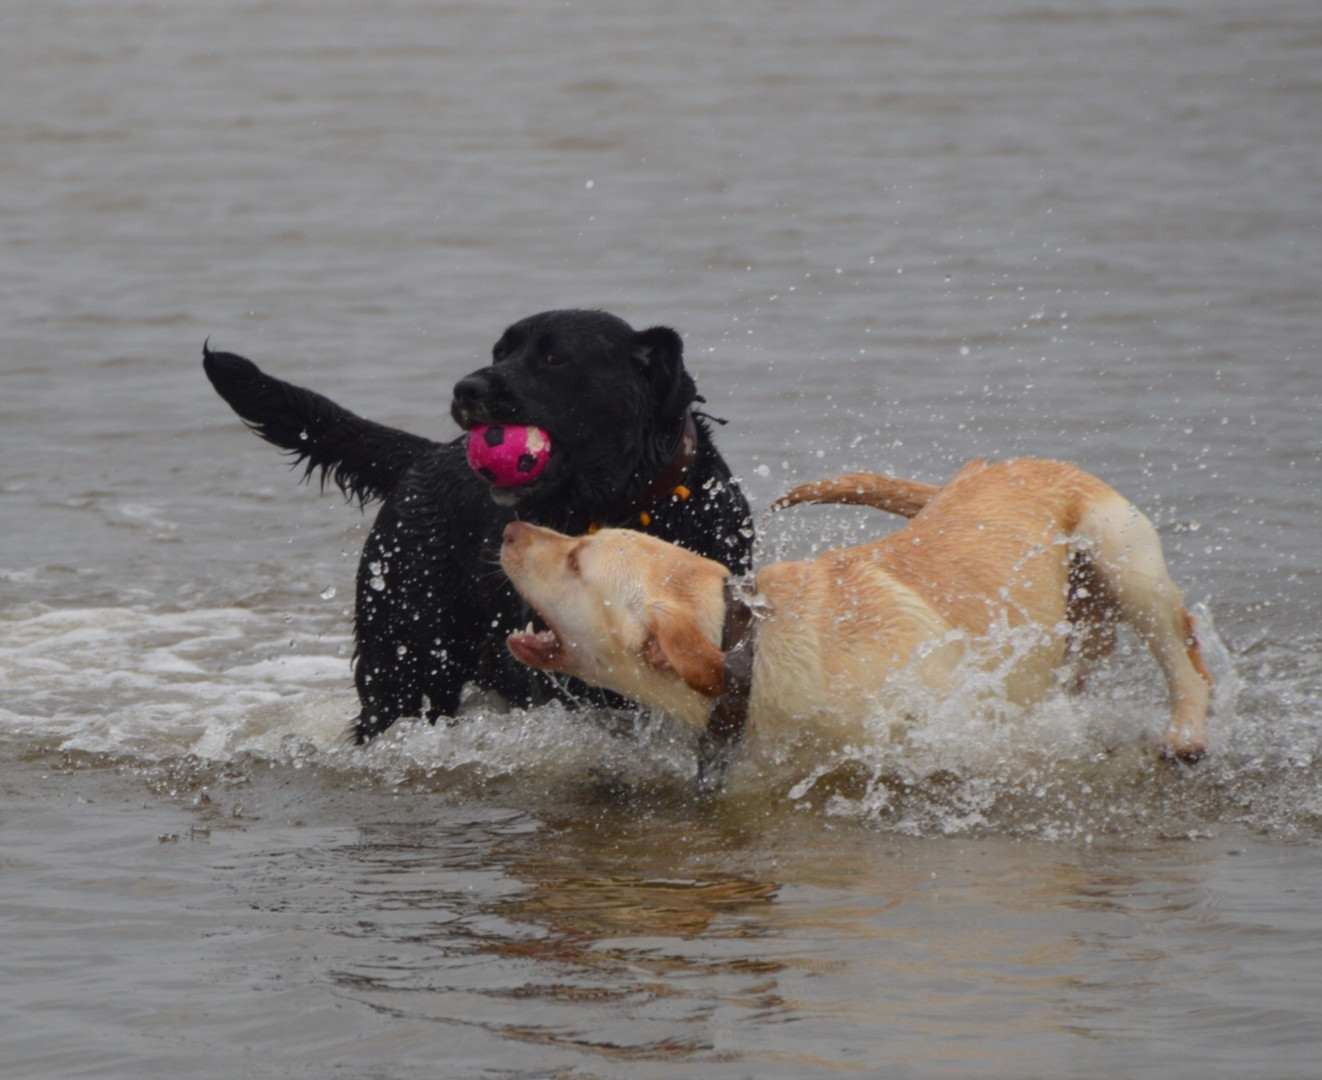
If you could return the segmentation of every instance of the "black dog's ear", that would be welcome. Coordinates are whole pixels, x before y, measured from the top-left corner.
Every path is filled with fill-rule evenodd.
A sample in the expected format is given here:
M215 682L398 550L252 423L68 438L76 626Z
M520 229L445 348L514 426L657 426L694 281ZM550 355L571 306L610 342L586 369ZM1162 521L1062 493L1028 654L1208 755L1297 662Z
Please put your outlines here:
M684 367L682 338L675 330L664 326L655 326L636 334L633 352L654 392L661 416L670 417L682 413L697 397L696 385Z

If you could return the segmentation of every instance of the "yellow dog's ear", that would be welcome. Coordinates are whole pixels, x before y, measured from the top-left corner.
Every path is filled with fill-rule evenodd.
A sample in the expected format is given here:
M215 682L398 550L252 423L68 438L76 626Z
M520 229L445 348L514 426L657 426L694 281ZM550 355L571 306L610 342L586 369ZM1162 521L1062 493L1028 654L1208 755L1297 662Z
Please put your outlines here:
M691 615L668 605L655 604L650 608L651 632L642 649L642 658L657 669L674 671L693 689L708 697L719 697L724 689L724 656L720 649L704 635Z

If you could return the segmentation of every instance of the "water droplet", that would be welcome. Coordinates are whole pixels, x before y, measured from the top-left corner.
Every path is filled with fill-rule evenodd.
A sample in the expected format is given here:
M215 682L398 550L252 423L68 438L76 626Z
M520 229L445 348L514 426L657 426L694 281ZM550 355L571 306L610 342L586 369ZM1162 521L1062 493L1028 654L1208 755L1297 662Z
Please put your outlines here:
M321 591L319 595L322 600L330 600L334 598L337 592L336 588L332 585L329 585Z
M372 577L369 582L371 588L376 591L384 591L386 584L385 579L378 575Z

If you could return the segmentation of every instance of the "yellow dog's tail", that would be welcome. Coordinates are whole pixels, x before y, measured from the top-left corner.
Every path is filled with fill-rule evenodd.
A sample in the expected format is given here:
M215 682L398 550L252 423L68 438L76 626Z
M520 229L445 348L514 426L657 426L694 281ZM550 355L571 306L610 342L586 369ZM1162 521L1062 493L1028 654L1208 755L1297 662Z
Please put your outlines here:
M908 518L914 517L941 490L939 486L872 473L850 473L811 482L799 486L780 497L770 508L774 511L801 504L840 504L873 507Z

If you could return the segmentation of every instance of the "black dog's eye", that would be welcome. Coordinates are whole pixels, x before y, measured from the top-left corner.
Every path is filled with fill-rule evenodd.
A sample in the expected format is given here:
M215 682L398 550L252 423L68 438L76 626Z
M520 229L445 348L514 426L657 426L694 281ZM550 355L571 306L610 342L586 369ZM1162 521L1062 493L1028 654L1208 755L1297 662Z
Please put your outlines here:
M559 356L553 353L548 352L544 357L544 363L548 366L557 366L563 363L563 359Z

